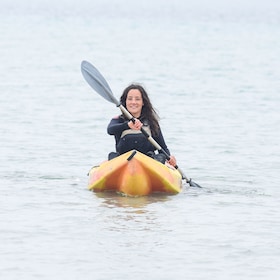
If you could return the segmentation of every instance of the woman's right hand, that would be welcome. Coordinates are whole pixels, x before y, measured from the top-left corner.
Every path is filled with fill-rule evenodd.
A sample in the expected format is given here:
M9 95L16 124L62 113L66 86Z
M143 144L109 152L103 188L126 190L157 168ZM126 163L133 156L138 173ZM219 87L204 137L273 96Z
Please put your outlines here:
M134 130L141 130L141 129L143 125L143 123L139 120L135 118L134 121L133 123L133 121L129 121L128 124L129 127Z

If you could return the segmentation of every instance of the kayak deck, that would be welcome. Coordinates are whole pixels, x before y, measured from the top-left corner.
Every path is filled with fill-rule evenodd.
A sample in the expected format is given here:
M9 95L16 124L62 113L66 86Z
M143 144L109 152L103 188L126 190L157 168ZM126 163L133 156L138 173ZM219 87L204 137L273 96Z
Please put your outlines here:
M165 165L135 150L126 153L92 168L89 172L89 176L88 189L96 192L109 191L113 191L129 196L141 196L148 195L152 193L157 193L176 194L182 191L182 176L178 171L170 166Z

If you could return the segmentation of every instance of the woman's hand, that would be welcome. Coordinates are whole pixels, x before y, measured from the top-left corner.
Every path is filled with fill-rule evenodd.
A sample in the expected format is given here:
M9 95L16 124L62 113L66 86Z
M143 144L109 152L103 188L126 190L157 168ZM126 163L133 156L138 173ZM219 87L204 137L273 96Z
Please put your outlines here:
M176 158L174 156L170 155L170 159L169 159L168 163L173 166L176 166Z
M134 130L141 130L141 129L143 125L143 123L139 120L135 118L134 120L136 121L132 122L134 121L129 121L128 124L129 127Z

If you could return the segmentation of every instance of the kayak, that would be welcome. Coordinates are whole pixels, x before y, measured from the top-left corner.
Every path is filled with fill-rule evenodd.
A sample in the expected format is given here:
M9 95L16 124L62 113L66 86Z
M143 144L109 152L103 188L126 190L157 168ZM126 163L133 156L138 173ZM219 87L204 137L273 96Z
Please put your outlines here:
M162 163L136 150L132 150L108 161L106 161L97 166L92 167L89 173L88 189L97 192L113 191L128 196L145 196L154 193L176 194L181 192L182 188L182 177L178 170L171 166Z
M138 151L134 150L128 152L108 161L103 162L98 166L93 167L89 172L89 176L88 189L96 192L113 191L128 196L143 196L155 193L176 194L182 191L182 176L176 169L162 163Z

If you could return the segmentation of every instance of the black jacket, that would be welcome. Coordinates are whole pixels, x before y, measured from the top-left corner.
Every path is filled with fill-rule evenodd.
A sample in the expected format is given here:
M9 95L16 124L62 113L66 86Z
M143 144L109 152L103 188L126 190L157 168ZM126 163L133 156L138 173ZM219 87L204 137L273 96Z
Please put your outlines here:
M121 116L113 118L109 124L107 128L108 134L115 136L116 146L116 151L121 154L131 150L135 149L145 154L146 154L150 151L155 151L156 149L142 133L136 134L128 134L122 137L121 136L123 131L130 129L128 125L128 121ZM170 155L170 151L168 149L162 134L161 129L159 129L159 133L154 139L162 148L164 150ZM144 123L146 122L141 121Z

